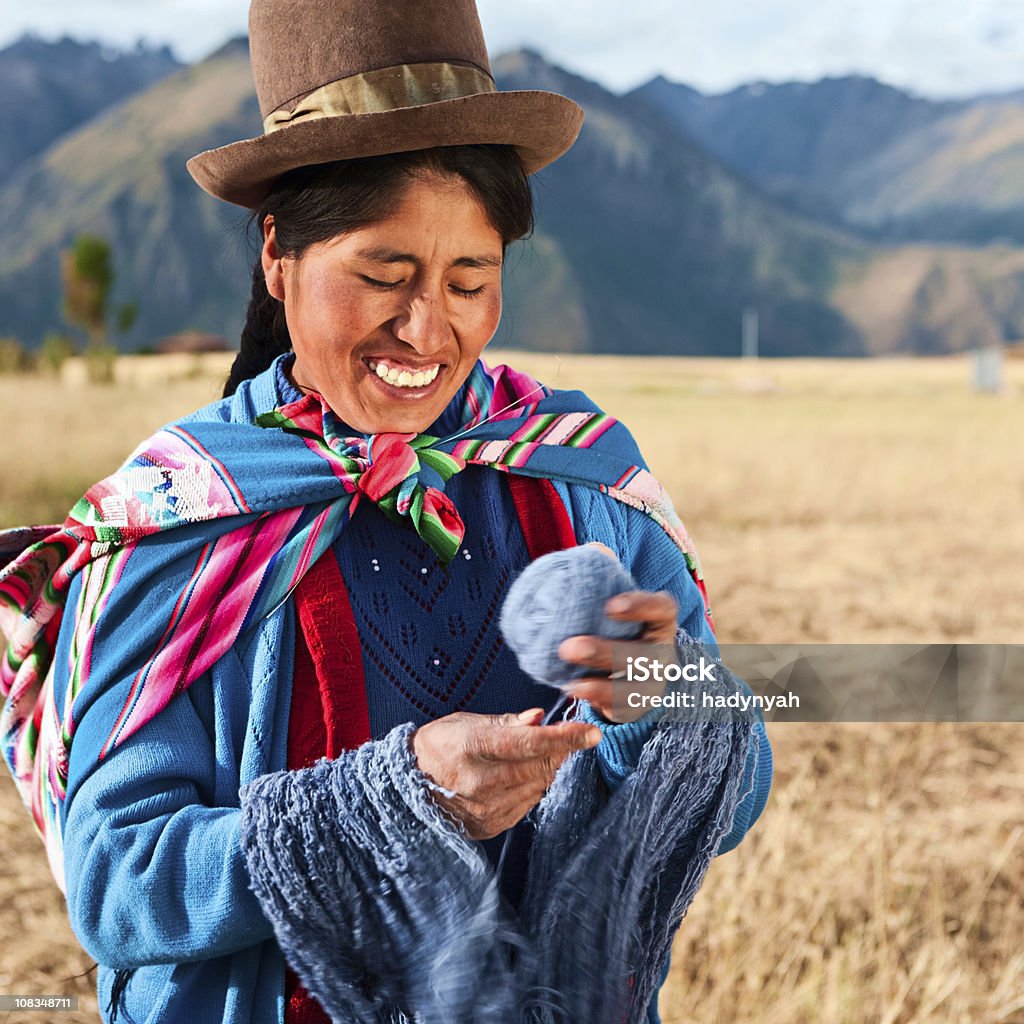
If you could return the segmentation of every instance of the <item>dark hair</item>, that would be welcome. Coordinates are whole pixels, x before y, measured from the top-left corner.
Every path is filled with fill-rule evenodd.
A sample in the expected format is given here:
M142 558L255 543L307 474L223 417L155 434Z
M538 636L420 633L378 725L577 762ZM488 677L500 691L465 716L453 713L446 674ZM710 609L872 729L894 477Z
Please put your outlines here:
M501 236L504 250L510 243L532 233L534 213L530 183L515 148L507 145L466 145L405 152L303 167L283 175L250 220L262 245L263 222L268 214L274 217L278 249L285 255L297 258L312 245L386 218L397 208L410 181L418 176L461 177L483 205L493 226ZM234 393L240 383L265 370L278 355L292 348L282 304L268 293L259 256L252 270L252 292L239 351L223 390L225 398Z

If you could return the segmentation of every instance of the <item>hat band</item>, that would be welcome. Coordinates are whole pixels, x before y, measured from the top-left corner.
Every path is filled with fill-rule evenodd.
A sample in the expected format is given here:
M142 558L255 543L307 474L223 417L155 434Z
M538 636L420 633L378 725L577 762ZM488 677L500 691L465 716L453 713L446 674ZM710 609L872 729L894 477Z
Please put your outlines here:
M382 112L483 93L497 91L493 79L477 67L446 62L425 62L399 65L354 75L325 84L302 98L291 111L280 108L264 118L264 133L268 134L294 123L328 117Z

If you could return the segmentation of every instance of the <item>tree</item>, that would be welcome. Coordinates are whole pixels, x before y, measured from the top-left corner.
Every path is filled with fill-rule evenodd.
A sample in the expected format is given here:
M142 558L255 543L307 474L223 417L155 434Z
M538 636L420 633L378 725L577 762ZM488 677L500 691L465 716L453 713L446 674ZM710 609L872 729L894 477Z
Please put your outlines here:
M124 303L118 307L115 316L115 327L119 334L124 334L131 330L135 323L138 313L138 304L132 300Z
M64 314L68 322L83 329L89 340L85 355L89 375L94 381L107 382L112 380L116 351L107 341L107 328L110 296L115 278L110 245L103 237L85 234L76 237L71 249L62 253L61 266L64 295ZM130 330L136 318L137 306L131 301L120 306L114 313L115 327L120 334Z
M110 245L105 239L90 235L80 235L75 240L71 249L62 254L62 271L65 317L70 323L83 329L88 334L90 347L102 347L106 341L106 326L108 302L114 278Z

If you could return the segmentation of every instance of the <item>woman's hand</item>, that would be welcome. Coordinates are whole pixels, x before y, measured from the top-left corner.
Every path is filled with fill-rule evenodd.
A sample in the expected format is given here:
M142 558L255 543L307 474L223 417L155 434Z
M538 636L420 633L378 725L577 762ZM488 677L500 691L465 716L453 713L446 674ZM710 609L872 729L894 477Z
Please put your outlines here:
M515 825L539 802L565 758L574 751L596 746L602 737L599 729L584 722L562 722L542 727L543 709L534 708L520 714L484 715L460 712L439 718L415 730L411 743L419 768L437 784L454 793L453 797L434 791L433 798L462 824L472 839L488 839Z
M617 595L607 602L605 610L608 617L617 620L642 622L646 626L636 641L612 641L598 636L582 635L567 638L559 647L558 654L563 660L609 674L613 671L613 644L620 660L630 656L638 657L651 654L650 644L674 644L676 637L678 604L669 592L632 591ZM587 700L609 722L633 721L645 714L645 709L628 709L625 698L626 689L648 692L649 687L641 687L634 683L619 682L605 677L582 677L563 687L574 697ZM620 687L617 700L612 700L615 686Z

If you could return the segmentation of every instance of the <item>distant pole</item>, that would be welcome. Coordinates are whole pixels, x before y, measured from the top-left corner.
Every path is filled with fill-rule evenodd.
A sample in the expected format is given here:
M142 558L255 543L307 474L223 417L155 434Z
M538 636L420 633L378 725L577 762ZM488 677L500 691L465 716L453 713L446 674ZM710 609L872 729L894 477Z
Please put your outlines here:
M1003 368L1004 353L1001 345L990 345L989 346L976 348L972 351L973 375L973 384L976 391L984 393L1000 393L1003 389Z
M749 307L744 309L742 316L742 355L744 359L758 359L759 317L756 309Z

